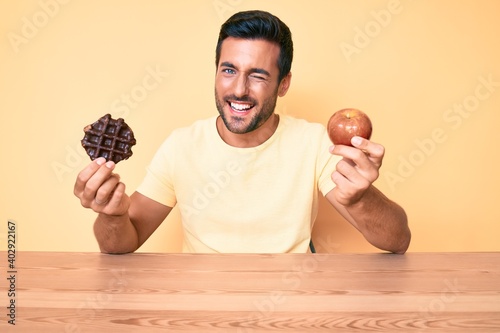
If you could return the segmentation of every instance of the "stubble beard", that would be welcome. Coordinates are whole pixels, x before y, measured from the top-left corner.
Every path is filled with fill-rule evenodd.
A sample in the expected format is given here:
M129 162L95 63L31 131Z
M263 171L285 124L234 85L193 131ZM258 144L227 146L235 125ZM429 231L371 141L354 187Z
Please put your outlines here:
M251 132L257 129L269 119L274 112L277 101L277 94L265 100L260 110L254 114L249 123L245 126L245 118L232 115L226 115L224 112L224 107L228 105L226 100L231 100L245 102L250 102L254 104L253 108L258 108L256 101L247 97L237 98L234 95L225 97L221 100L218 96L217 89L215 89L215 94L216 106L221 117L227 129L231 132L237 134L243 134Z

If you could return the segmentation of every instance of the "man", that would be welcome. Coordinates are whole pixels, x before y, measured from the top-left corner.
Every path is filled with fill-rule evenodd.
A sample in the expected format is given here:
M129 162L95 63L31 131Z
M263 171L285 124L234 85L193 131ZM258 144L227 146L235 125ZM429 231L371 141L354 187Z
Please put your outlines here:
M319 191L372 244L380 249L396 253L404 253L409 246L410 232L404 210L386 197L372 185L378 176L384 153L384 146L358 137L352 139L353 146L331 146L324 126L273 113L278 98L286 94L291 82L291 68L293 49L291 34L287 26L275 16L263 11L248 11L235 14L222 25L216 50L215 98L219 115L199 121L188 127L175 130L160 147L149 167L144 181L130 197L125 192L125 186L113 172L114 164L101 158L95 160L78 174L74 191L84 207L93 209L98 215L94 225L95 236L103 253L126 253L136 251L164 220L176 204L180 209L184 233L184 252L307 252L313 223L316 217Z

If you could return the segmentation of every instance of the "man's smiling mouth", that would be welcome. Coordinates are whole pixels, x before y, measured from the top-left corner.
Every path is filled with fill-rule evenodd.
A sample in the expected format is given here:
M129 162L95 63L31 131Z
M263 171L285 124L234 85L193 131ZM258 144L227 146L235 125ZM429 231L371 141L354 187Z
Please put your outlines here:
M248 112L252 107L253 109L254 104L238 102L229 102L229 104L232 110L238 113L244 113Z

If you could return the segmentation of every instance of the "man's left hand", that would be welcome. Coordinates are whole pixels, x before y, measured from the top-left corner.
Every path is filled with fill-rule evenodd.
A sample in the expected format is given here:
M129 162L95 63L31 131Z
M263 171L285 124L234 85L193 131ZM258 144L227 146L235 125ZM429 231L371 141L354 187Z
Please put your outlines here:
M358 202L363 196L365 192L370 186L379 176L379 172L385 152L385 148L381 145L357 136L352 138L351 142L353 147L342 145L330 146L330 153L344 157L337 163L336 170L331 174L332 179L336 186L333 190L336 201L345 206L349 206Z

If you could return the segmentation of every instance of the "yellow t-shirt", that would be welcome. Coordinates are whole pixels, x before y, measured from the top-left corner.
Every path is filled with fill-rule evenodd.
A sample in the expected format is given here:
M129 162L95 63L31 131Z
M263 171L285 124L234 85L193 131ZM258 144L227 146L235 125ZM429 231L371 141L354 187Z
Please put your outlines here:
M288 116L281 116L277 130L268 140L259 146L251 148L236 148L225 143L220 137L216 128L216 116L198 121L191 126L174 130L161 146L147 169L147 174L137 191L158 202L171 207L177 205L181 213L184 236L183 252L211 253L215 252L230 253L268 253L307 252L313 224L317 214L318 190L324 195L335 187L331 177L339 158L329 153L328 149L331 144L324 126Z

